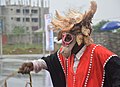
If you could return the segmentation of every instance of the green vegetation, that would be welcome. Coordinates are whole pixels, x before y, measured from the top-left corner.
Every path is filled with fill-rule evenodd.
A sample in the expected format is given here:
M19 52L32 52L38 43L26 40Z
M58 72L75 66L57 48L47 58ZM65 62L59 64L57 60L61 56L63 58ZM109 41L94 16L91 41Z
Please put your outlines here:
M4 45L3 48L3 54L38 54L42 53L42 46L37 44L32 45L28 44L27 45L23 44L19 44L15 45Z
M36 39L41 40L37 43L39 44L34 44L29 42L25 43L27 42L22 42L24 38L20 36L22 35L22 36L26 35L25 32L25 31L24 27L20 26L16 26L13 30L12 33L14 34L10 35L12 34L7 34L8 40L9 38L9 43L8 43L5 45L3 45L3 54L40 54L44 53L41 51L43 51L42 42L42 35L43 31L39 32L33 33L35 38L29 37L30 38L32 39L30 40ZM101 21L97 24L93 26L93 30L94 28L93 32L104 32L99 29L106 23L110 21L101 20L103 21ZM59 45L55 45L55 51L59 49L58 48L61 46ZM117 29L117 32L120 32L120 29ZM54 36L57 36L57 33L54 33ZM113 32L111 31L103 31L106 32ZM15 39L14 41L16 42L13 42L12 40ZM29 36L29 33L26 34ZM109 42L111 40L110 38ZM116 41L118 41L117 39ZM47 51L46 52L47 54Z
M24 27L20 26L22 27L18 26L14 26L16 27L12 30L13 33L17 35L25 33L25 31Z
M106 23L110 21L105 21L105 20L100 21L99 23L93 26L94 32L104 32L99 29ZM105 32L105 31L104 31ZM107 31L108 32L108 31Z

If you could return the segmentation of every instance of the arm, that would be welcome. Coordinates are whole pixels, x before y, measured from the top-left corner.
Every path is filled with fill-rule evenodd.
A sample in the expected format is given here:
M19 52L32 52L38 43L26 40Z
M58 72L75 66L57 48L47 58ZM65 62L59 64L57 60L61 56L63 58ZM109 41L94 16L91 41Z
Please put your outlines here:
M120 57L119 59L116 55L115 57L111 58L108 62L105 67L105 80L104 87L120 87Z
M40 59L32 61L33 65L33 69L36 73L40 71L42 69L47 69L47 65L45 61L43 59Z
M32 72L30 71L35 71L36 73L40 71L42 69L47 69L47 65L45 61L42 59L37 59L39 60L30 61L32 62L27 62L23 63L19 69L18 73L26 74Z
M53 66L53 62L55 58L54 59L54 55L56 55L56 53L54 54L52 54L46 57L43 57L37 60L31 61L32 62L27 62L23 63L21 67L19 69L18 73L26 74L31 72L29 71L35 71L36 73L40 71L41 69L45 69L49 70L51 68L49 68L52 64Z

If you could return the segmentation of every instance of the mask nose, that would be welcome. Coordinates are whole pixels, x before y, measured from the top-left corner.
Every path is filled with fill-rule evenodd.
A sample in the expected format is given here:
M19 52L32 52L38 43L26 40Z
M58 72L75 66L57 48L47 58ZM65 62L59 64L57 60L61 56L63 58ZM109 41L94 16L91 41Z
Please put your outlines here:
M65 46L67 47L63 47L61 51L61 54L66 58L68 58L71 54L71 49L70 51L69 47Z

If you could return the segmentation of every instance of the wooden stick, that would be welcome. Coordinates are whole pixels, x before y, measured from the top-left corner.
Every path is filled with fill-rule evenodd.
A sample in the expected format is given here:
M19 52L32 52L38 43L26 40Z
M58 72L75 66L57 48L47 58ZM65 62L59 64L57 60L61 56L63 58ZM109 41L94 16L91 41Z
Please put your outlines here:
M30 83L30 87L32 87L32 77L30 73L29 72L29 77Z
M4 81L4 87L7 87L7 80L12 77L16 75L17 75L18 72L17 71L10 74L4 79L0 81L2 84ZM31 81L24 86L27 87L27 84L31 85L29 86L32 87L32 77L30 73L28 73L29 77L29 81Z

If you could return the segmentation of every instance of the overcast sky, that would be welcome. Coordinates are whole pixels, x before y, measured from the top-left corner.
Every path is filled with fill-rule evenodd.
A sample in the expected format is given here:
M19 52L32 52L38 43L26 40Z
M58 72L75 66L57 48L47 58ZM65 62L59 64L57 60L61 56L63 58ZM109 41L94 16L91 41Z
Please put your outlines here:
M120 21L120 0L96 0L98 6L97 11L94 17L93 22L94 23L96 23L103 19L104 20L116 20ZM54 14L54 13L56 9L63 13L64 12L68 9L71 8L77 9L82 8L82 10L83 12L88 9L88 8L90 4L90 0L46 0L44 1L49 1L50 3L50 13ZM17 2L19 0L11 0L12 2L15 1ZM1 1L3 4L5 0L1 0ZM38 0L34 0L32 1L36 1L36 4ZM26 1L28 0L24 0L22 1Z
M103 19L106 20L115 20L120 21L120 0L96 0L98 6L96 14L95 14L93 22L95 23ZM65 11L66 9L73 8L77 8L77 9L82 7L84 10L88 10L86 9L88 8L90 4L90 0L51 0L50 5L51 9L49 10L53 13L55 9L59 9L61 11Z

